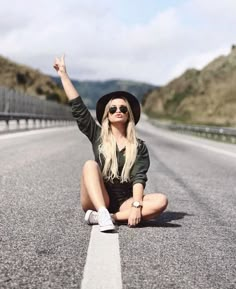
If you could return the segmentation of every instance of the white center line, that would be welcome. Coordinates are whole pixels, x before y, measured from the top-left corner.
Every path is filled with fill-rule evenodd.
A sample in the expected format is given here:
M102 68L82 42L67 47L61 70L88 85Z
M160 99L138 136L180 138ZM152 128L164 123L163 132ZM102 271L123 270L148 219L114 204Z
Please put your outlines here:
M121 289L122 287L121 269L119 249L119 244L118 233L100 233L98 225L94 225L91 232L90 242L89 244L87 256L86 263L84 270L83 278L81 286L81 289Z

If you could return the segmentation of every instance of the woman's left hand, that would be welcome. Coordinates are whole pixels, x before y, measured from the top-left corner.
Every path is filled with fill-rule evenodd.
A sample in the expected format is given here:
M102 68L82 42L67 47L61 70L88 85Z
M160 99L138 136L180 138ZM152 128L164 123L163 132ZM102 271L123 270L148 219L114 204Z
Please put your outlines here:
M61 56L60 58L56 57L54 63L53 67L54 67L60 77L62 77L64 73L65 75L66 73L65 59L65 55Z
M134 226L135 226L140 223L141 219L141 208L138 208L132 207L131 210L128 220L128 225L129 227Z

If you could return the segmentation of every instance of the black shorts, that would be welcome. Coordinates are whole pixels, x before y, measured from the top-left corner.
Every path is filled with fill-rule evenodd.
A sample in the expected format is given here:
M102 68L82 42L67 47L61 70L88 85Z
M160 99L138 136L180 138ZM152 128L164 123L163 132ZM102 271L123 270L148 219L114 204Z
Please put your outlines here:
M118 212L121 205L127 200L133 196L132 191L132 186L125 184L117 184L105 183L105 186L109 196L110 200L109 208L108 209L110 213L114 213Z

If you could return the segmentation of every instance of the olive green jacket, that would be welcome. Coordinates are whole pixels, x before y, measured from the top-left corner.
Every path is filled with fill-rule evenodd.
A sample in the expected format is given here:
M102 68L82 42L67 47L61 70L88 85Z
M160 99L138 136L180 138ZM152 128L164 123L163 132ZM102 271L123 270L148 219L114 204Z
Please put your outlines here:
M86 135L92 144L95 160L98 163L101 170L102 171L104 164L104 157L99 152L98 148L101 143L100 135L101 131L101 128L96 122L85 105L81 97L80 96L68 102L71 104L72 110L72 114L76 121L80 131ZM142 183L144 188L147 180L147 172L150 165L149 155L148 150L144 142L140 139L138 139L138 150L136 159L130 173L130 182L126 184L132 186L137 183ZM125 162L125 148L120 151L116 145L116 152L118 164L119 175L120 175ZM114 180L115 183L120 181L118 180Z

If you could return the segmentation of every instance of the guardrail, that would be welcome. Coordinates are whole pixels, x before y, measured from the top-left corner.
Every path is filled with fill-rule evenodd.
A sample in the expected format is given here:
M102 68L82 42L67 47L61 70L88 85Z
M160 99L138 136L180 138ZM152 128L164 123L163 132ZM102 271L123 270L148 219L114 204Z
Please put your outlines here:
M190 125L180 124L162 123L155 119L149 119L152 123L159 127L176 131L178 132L191 134L199 136L208 138L212 138L216 140L227 141L227 142L236 143L236 128L226 127L207 126L205 125Z
M34 128L36 121L43 122L48 125L50 122L54 123L65 123L72 122L73 119L70 106L68 106L51 101L43 100L36 97L28 96L7 88L0 87L0 121L1 121L6 123L6 129L10 128L9 127L9 122L13 120L17 122L17 127L19 127L20 120L24 120L26 124L26 128L28 128L28 122L32 119Z

